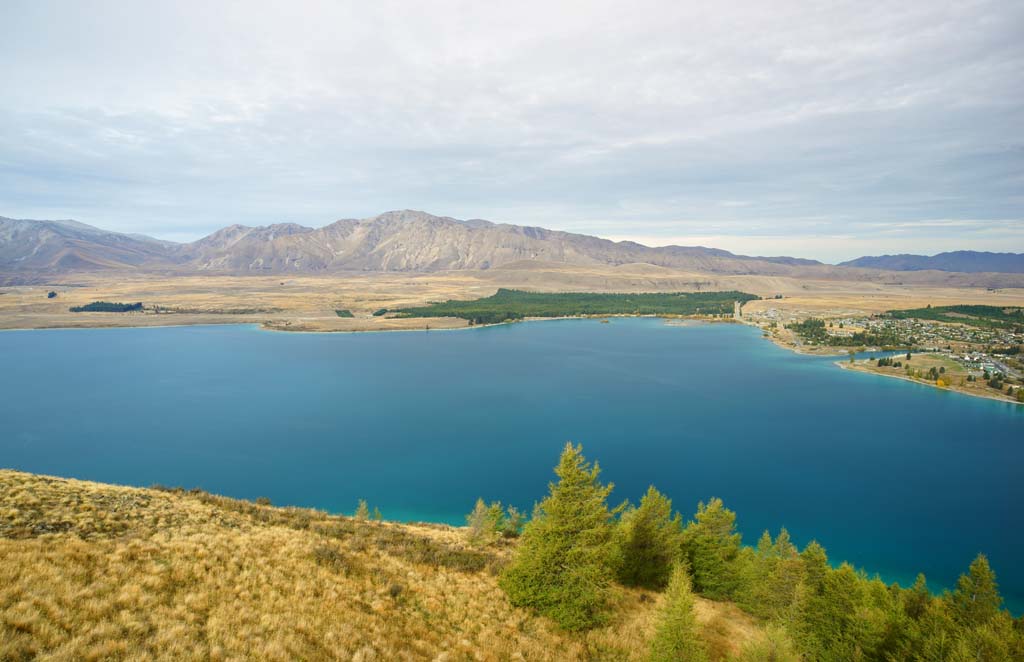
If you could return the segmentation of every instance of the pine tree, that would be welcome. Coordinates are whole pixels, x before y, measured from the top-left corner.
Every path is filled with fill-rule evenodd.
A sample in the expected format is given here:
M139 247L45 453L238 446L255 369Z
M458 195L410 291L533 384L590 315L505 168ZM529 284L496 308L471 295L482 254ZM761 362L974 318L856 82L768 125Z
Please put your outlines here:
M803 551L800 556L803 561L807 585L811 590L816 591L821 587L823 581L829 570L829 565L827 555L825 549L818 543L812 540Z
M658 619L654 636L651 643L649 659L652 662L703 662L708 659L706 647L699 635L694 609L694 601L690 578L683 564L677 562L673 568Z
M671 501L651 486L642 499L638 508L632 508L624 513L616 530L616 557L618 578L623 584L661 590L667 585L673 566L681 558L681 542L682 526L680 514L672 515Z
M969 628L986 624L999 612L1002 600L998 592L995 573L991 568L985 555L980 553L971 564L967 574L960 576L956 589L952 595L952 606L955 619L962 625Z
M769 625L764 630L763 638L756 639L748 643L742 648L738 657L733 659L737 662L800 662L801 658L787 632L779 625Z
M482 498L478 498L473 511L466 516L467 524L467 538L471 545L485 545L493 543L500 537L504 518L504 513L500 503L496 502L488 506Z
M370 516L370 512L366 501L360 498L357 509L354 515L355 519L362 521L368 520Z
M928 584L923 573L918 573L917 578L912 586L903 592L903 609L910 618L917 620L921 618L924 614L932 600L932 595L928 588Z
M707 504L699 503L695 520L688 524L683 534L684 552L692 570L694 588L700 593L714 599L729 599L733 597L739 581L735 564L740 549L741 537L735 530L735 513L725 508L721 499L713 498Z
M568 443L563 451L556 472L559 482L549 484L549 495L535 508L534 516L525 528L514 558L498 581L514 605L531 608L555 621L566 630L584 630L601 624L607 620L613 571L612 550L613 516L607 505L607 498L612 489L612 485L604 486L598 481L599 467L586 462L581 447Z

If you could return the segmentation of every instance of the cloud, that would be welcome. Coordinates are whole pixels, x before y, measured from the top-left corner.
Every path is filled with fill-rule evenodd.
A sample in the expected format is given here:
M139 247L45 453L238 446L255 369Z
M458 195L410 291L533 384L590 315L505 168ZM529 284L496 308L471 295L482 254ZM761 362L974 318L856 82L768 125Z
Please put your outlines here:
M938 245L930 220L995 219L1024 224L1024 85L1024 46L1019 38L1024 6L1010 1L935 3L919 0L867 11L862 3L698 3L522 2L498 6L442 1L417 5L403 2L65 3L13 0L0 9L7 36L0 44L0 81L6 97L0 113L0 215L74 218L116 229L167 236L197 236L232 221L250 224L292 220L314 225L401 207L624 237L850 235L865 241L899 224L924 252ZM980 234L944 229L952 240L974 241ZM1019 234L1010 233L1006 249L1024 250Z

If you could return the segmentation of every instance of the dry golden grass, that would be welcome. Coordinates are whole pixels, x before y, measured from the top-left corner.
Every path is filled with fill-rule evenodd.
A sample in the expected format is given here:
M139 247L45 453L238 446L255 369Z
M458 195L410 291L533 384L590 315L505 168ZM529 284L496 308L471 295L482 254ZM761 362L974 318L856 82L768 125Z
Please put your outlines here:
M130 488L0 470L0 659L5 660L197 660L290 659L389 660L643 660L660 597L653 593L623 589L617 594L615 616L608 627L579 636L560 632L550 622L509 606L494 577L511 552L509 543L479 551L465 546L461 530L440 526L361 522L312 510L263 506L204 493ZM699 600L696 612L717 660L762 634L754 621L731 605Z
M307 331L347 331L460 327L467 325L462 319L392 320L372 316L372 311L453 299L471 299L491 295L501 286L542 291L651 291L740 290L768 297L783 293L786 298L751 302L744 309L753 312L775 307L787 317L858 315L898 308L965 303L1000 305L1024 305L1024 288L1011 288L991 291L984 288L938 287L933 285L800 279L774 276L723 276L685 272L649 265L583 266L528 263L484 271L466 271L425 274L387 273L360 273L319 276L245 276L120 273L98 273L61 276L46 285L0 287L0 329L65 327L142 326L214 323L259 323L275 329ZM179 311L169 314L131 313L70 313L67 308L97 300L133 302ZM335 309L351 309L354 318L337 318ZM45 298L50 289L59 293L54 300Z

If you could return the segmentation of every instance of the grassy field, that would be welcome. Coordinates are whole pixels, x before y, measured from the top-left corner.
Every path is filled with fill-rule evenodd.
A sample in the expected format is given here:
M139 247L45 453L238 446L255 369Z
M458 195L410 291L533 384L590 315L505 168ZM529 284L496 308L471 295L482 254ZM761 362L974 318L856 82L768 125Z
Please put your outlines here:
M460 528L369 522L309 510L259 505L198 492L129 488L0 470L0 660L250 660L338 659L345 660L638 660L644 657L661 595L639 590L618 589L615 616L609 626L578 636L559 631L548 621L511 607L494 576L508 559L513 541L478 550L465 545ZM716 661L763 636L755 621L730 604L698 599L696 613Z
M987 289L859 282L799 280L794 278L751 276L717 276L683 272L650 265L593 266L548 265L537 263L499 269L426 274L394 273L358 273L323 276L250 276L95 273L55 277L50 283L0 287L0 329L254 323L276 329L304 331L345 331L422 329L428 324L421 319L404 319L372 315L382 308L393 310L453 299L470 300L491 296L500 288L547 292L700 292L736 290L767 297L744 305L744 315L777 309L783 322L812 316L829 317L970 302L998 306L1024 306L1024 289ZM67 308L95 301L142 302L148 311L124 313L70 313ZM466 319L434 318L428 323L431 328L466 327ZM335 310L351 310L353 318L339 318ZM49 291L57 292L56 298L46 298Z

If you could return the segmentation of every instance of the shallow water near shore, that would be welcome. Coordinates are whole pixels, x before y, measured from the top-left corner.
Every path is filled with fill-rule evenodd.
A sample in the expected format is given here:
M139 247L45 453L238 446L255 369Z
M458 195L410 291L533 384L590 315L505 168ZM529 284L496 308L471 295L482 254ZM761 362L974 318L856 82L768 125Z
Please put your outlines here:
M460 522L478 496L529 508L545 494L559 452L567 440L583 443L586 457L600 461L603 479L616 484L611 501L636 500L653 483L688 517L701 499L719 495L735 512L746 543L754 544L762 530L786 527L801 546L814 537L826 547L833 562L844 560L907 586L922 571L935 589L951 586L979 551L989 554L1008 604L1016 614L1024 610L1024 479L1024 408L834 367L835 357L797 356L762 339L758 330L740 325L673 326L657 319L561 320L445 332L298 334L266 332L250 326L0 332L0 467L115 483L181 485L244 498L267 496L275 503L350 512L363 497L390 519Z

